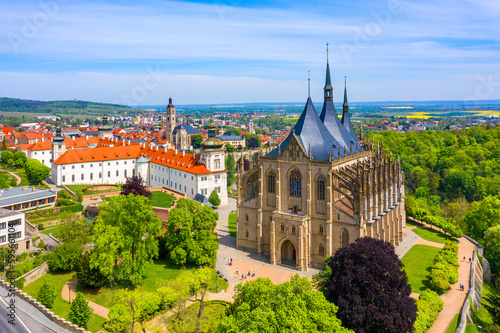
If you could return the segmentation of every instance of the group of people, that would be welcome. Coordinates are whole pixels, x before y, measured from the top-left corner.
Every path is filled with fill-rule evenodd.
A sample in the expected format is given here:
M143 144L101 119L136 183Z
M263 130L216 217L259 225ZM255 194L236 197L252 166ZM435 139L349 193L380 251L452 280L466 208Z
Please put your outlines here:
M466 258L464 255L463 260L463 262L466 262ZM469 263L471 263L471 259L469 256Z
M460 291L464 291L465 290L465 286L463 284L459 284L459 289Z
M245 278L252 276L250 277L255 277L256 275L255 271L254 269L251 273L249 270L247 274L242 273L241 276L242 279L247 279ZM239 275L239 271L237 267L236 270L236 274Z

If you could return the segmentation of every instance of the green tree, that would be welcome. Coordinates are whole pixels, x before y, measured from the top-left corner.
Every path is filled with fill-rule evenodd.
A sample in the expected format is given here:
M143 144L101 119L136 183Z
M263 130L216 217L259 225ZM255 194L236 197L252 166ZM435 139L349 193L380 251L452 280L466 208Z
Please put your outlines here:
M483 303L485 307L488 311L492 317L493 321L496 325L500 325L500 296L498 295L494 295L490 293L488 293L485 297L485 298L487 302Z
M499 225L500 221L498 218L500 215L500 201L499 197L489 196L480 201L473 204L471 208L467 213L462 222L466 225L468 235L480 242L483 238L486 230L493 226Z
M201 144L203 140L203 136L201 134L197 134L193 136L192 140L192 144L193 148L198 149L201 147Z
M0 156L3 163L8 163L9 160L13 160L14 155L11 151L7 150L3 150Z
M214 231L217 224L218 214L211 208L185 198L181 198L177 200L177 205L170 211L169 216L166 234L166 246L172 260L176 265L183 265L188 262L198 265L214 265L217 252L219 246L216 235Z
M9 188L9 184L6 179L2 178L0 178L0 189L4 189Z
M54 302L56 297L56 292L54 286L50 284L46 281L44 281L44 284L40 288L37 299L39 302L48 308L52 308Z
M231 186L235 181L236 165L235 160L233 154L228 154L227 158L226 159L226 169L228 170L227 173L227 186Z
M93 312L92 308L88 305L88 301L84 297L82 293L78 292L76 297L71 304L68 319L73 323L81 327L86 329L91 316Z
M126 196L116 196L100 207L100 211L94 222L94 233L96 234L94 250L91 256L90 264L91 268L98 268L102 273L115 279L127 279L133 284L138 284L142 278L145 263L152 261L153 257L158 256L158 242L155 237L160 232L162 223L160 219L155 215L147 197L130 194Z
M488 229L485 233L484 240L485 257L489 262L491 266L491 269L494 274L500 274L500 225L497 225Z
M295 275L289 281L279 285L274 285L269 278L262 278L237 285L235 299L228 317L223 318L214 331L219 332L353 332L342 326L340 321L336 316L338 308L333 303L329 303L321 292L314 290L312 284L307 278Z
M220 205L221 201L218 194L216 190L214 189L211 193L208 199L208 200L213 206L218 207Z
M99 288L105 285L108 280L108 276L101 273L101 271L97 268L90 268L90 257L93 251L90 251L81 255L75 267L78 283L86 287L95 288Z
M16 187L17 185L17 181L15 177L11 177L9 185L12 187Z
M73 243L63 243L55 248L54 252L49 255L48 260L49 266L51 270L56 271L72 271L81 256L82 250L79 244Z
M34 180L40 183L40 182L49 177L50 173L50 168L43 164L39 161L35 159L28 159L25 164L25 169L27 174L31 176Z
M232 153L236 151L236 148L232 145L228 143L225 146L228 153Z
M22 166L27 161L27 157L25 153L22 151L16 151L13 156L13 160L16 161L16 164L20 164L18 162L18 160L22 160Z

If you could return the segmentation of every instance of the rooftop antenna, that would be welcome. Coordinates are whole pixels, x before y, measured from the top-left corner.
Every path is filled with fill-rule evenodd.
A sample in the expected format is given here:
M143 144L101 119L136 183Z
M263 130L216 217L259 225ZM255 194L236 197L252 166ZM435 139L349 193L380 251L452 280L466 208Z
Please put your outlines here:
M308 71L308 96L310 99L310 71Z

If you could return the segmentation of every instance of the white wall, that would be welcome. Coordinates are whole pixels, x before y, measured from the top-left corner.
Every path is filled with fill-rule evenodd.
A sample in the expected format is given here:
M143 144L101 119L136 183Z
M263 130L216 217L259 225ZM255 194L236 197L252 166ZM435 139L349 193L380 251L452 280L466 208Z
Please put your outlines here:
M151 187L162 186L166 186L175 190L185 193L187 197L192 199L197 193L197 176L191 173L175 169L165 166L158 164L153 163L149 163L149 178L148 180Z
M14 232L21 232L21 237L15 239L17 243L18 242L24 240L25 236L25 214L23 213L18 213L20 214L0 218L0 246L6 245L9 244L8 240L9 228L8 223L9 221L13 221L19 219L21 219L21 224L16 226L13 226ZM2 241L4 235L6 241ZM5 222L5 227L3 228L4 224Z
M40 150L34 151L28 150L27 153L27 158L30 159L36 159L51 169L52 151L50 150Z
M102 161L79 163L59 165L53 165L52 172L52 179L57 185L90 184L109 184L124 183L127 179L124 177L129 177L135 174L135 158L125 159L106 161Z

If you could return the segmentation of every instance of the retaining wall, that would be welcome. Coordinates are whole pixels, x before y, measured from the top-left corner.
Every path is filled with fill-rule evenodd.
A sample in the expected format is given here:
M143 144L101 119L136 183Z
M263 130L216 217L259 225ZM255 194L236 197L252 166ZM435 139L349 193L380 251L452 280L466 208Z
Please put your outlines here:
M16 279L16 281L22 278L24 278L25 279L24 284L25 287L35 281L49 272L49 266L47 262L44 262L43 264L37 267L23 275Z
M472 299L472 305L476 312L481 305L481 299L483 279L483 270L481 265L478 259L475 251L473 251L472 256L472 261L470 269L469 289L468 293L461 310L461 320L455 332L456 333L464 333L466 329L466 323L473 323L472 316L471 301Z

